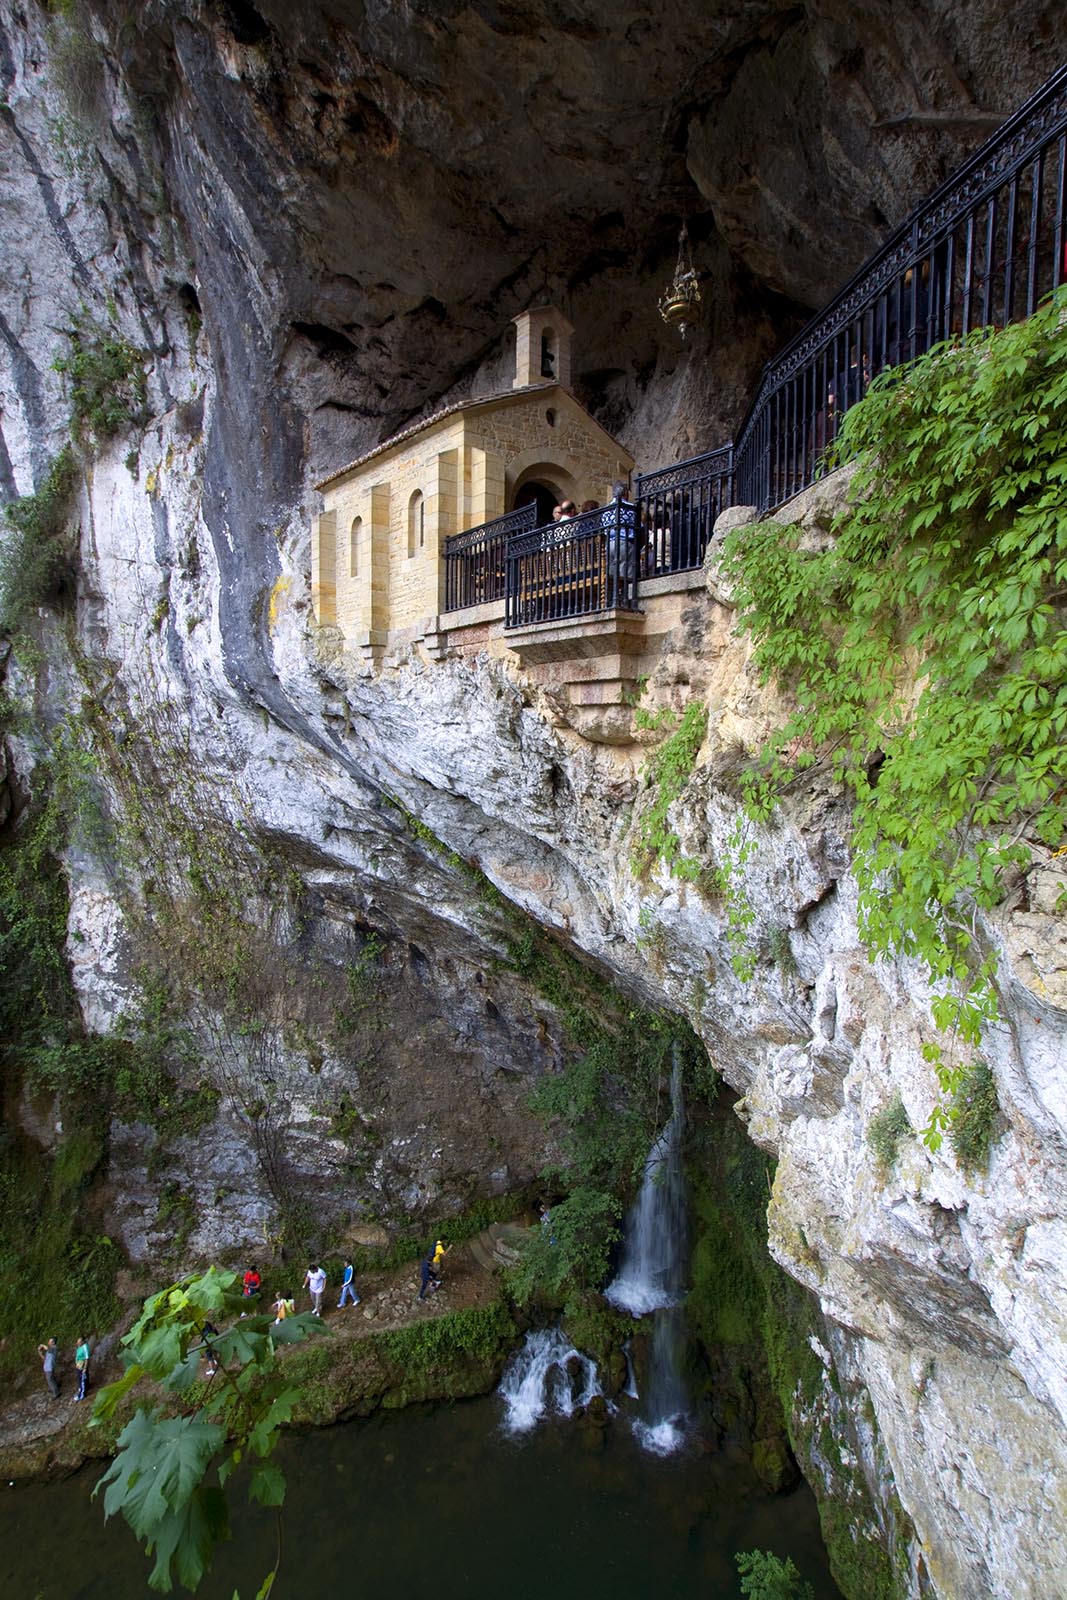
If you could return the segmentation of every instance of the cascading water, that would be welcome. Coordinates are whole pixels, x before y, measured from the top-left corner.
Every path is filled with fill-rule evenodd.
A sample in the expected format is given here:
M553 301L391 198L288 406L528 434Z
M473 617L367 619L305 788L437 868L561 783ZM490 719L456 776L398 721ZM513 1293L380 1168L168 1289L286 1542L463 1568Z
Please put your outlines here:
M671 1078L671 1117L655 1141L646 1161L640 1193L626 1220L623 1250L618 1274L605 1292L609 1302L637 1317L654 1314L647 1391L643 1398L645 1415L634 1427L643 1446L659 1454L668 1454L683 1443L687 1398L680 1372L685 1330L682 1304L687 1260L687 1209L682 1154L684 1115L679 1052L675 1049Z
M528 1432L549 1412L568 1417L602 1393L598 1380L595 1363L572 1346L558 1327L529 1333L522 1348L511 1357L502 1377L499 1391L505 1403L504 1431L514 1434Z

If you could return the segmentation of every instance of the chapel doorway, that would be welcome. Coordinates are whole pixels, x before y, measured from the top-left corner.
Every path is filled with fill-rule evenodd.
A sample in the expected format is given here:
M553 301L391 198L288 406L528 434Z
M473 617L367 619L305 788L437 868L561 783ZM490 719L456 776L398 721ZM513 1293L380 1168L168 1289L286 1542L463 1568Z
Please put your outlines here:
M531 480L522 485L516 494L514 510L535 502L537 509L537 526L541 527L551 523L553 510L563 497L559 489L541 481Z

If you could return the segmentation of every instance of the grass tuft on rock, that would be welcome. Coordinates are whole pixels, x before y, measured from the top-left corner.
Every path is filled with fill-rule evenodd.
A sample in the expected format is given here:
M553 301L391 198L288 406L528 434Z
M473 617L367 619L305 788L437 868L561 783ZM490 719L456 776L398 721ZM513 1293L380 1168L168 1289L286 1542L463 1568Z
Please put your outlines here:
M994 1076L986 1062L979 1059L971 1065L955 1094L951 1105L950 1139L955 1156L964 1170L970 1172L984 1172L988 1166L1000 1109Z
M899 1092L891 1101L875 1113L867 1127L866 1140L875 1157L881 1175L888 1174L896 1160L901 1142L913 1132L911 1124Z

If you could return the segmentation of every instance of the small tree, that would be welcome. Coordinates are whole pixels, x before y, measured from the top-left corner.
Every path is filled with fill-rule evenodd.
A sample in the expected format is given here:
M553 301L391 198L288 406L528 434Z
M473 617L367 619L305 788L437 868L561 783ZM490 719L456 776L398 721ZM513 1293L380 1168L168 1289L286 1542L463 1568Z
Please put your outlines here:
M741 1575L741 1593L751 1600L814 1600L814 1593L810 1584L802 1581L798 1569L789 1557L783 1561L769 1552L755 1551L736 1553L735 1560Z
M539 1293L555 1298L571 1291L598 1287L606 1277L612 1247L619 1236L618 1222L621 1206L613 1195L589 1186L579 1186L564 1200L553 1205L549 1223L531 1231L521 1242L521 1257L511 1273L511 1287L519 1303L526 1303Z
M124 1377L100 1391L93 1409L94 1426L113 1416L120 1401L144 1377L158 1384L179 1414L168 1414L169 1405L141 1406L119 1435L116 1456L93 1493L105 1487L105 1517L120 1513L156 1562L148 1581L152 1589L170 1593L175 1580L194 1591L209 1566L216 1546L229 1535L229 1511L224 1485L235 1467L246 1458L254 1462L248 1485L249 1499L277 1510L278 1540L275 1563L258 1592L257 1600L267 1600L278 1574L282 1550L280 1513L286 1486L280 1467L268 1460L299 1396L276 1367L276 1346L328 1331L310 1312L275 1324L264 1314L242 1317L222 1334L211 1331L228 1313L235 1314L243 1302L234 1289L236 1274L212 1268L200 1275L191 1275L147 1300L140 1318L123 1340ZM200 1360L206 1352L218 1370L208 1383L198 1384Z

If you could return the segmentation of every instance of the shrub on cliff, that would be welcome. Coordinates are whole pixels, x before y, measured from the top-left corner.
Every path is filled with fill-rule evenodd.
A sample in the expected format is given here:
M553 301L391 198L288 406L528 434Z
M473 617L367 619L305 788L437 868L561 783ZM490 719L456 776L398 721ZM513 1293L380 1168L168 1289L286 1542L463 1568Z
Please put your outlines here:
M736 1554L735 1559L741 1578L741 1593L751 1600L814 1600L814 1592L810 1584L802 1581L798 1569L789 1557L783 1561L769 1552L755 1550Z
M75 320L67 332L69 352L53 360L53 369L67 377L70 387L72 435L86 443L102 444L144 419L146 384L143 366L144 354L126 341L115 329L98 324L85 314Z
M18 633L36 607L55 604L74 592L75 541L69 529L69 516L78 480L78 465L69 445L56 455L38 491L10 502L3 510L9 528L0 546L0 625L6 633Z

